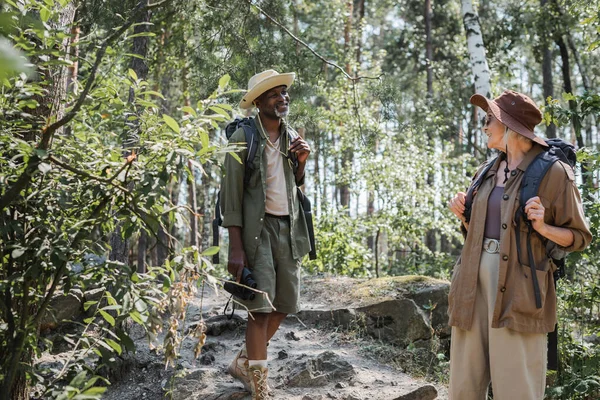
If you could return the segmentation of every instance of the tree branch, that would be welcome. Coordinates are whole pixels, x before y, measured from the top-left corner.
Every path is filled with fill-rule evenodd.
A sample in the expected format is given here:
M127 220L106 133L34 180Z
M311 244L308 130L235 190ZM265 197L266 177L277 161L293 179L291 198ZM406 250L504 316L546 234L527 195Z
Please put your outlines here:
M47 291L46 295L35 316L32 326L37 327L63 275L68 261L63 261L56 271L51 287ZM111 200L111 196L105 196L102 200L91 213L88 219L91 220L98 218L100 213ZM77 247L79 243L84 237L87 231L81 228L75 236L70 246L73 248Z
M385 74L381 74L377 77L359 76L350 76L344 69L333 62L326 59L318 53L306 43L297 37L288 29L281 23L276 20L268 14L261 8L250 0L246 0L246 2L255 8L269 20L282 29L295 41L310 50L314 55L325 63L341 71L344 76L352 81L356 81L362 79L379 79Z
M127 166L131 164L131 161L127 161L119 170L116 174L109 178L104 178L87 173L69 165L66 163L52 156L49 156L49 160L55 164L77 175L85 177L89 179L112 185L117 188L126 193L131 194L129 190L121 185L114 182L115 179L121 171L123 171Z
M49 126L42 129L42 136L38 147L46 151L56 130L70 122L78 113L94 83L97 72L108 46L120 37L136 20L138 14L145 11L159 7L168 2L170 0L162 0L157 3L148 5L145 0L140 0L130 17L125 24L106 38L96 53L96 59L92 68L84 89L72 109L62 118ZM27 185L31 181L33 174L42 160L36 154L30 158L26 168L16 181L5 193L0 199L0 211L3 210L17 198L19 194Z
M62 118L44 129L42 133L42 139L39 148L46 149L51 138L55 131L71 121L79 111L85 100L95 81L96 74L108 47L122 35L130 26L134 24L138 15L142 12L148 11L149 9L158 7L167 1L167 0L151 5L143 5L147 2L144 0L140 0L129 19L117 30L105 39L96 54L96 59L88 77L85 87L72 109Z

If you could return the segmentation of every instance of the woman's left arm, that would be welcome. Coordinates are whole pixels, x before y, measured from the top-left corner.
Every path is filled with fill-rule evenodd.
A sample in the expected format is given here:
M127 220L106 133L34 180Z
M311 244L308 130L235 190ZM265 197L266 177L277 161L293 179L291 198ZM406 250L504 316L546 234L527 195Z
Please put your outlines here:
M574 235L570 229L550 225L545 223L544 218L546 210L542 204L541 200L537 195L536 197L531 198L526 202L525 211L527 217L531 222L534 229L541 235L562 247L568 247L572 245L574 240Z
M557 196L550 201L551 209L546 209L538 196L531 198L526 202L525 211L527 216L532 222L533 228L542 236L554 242L564 250L569 252L574 251L581 251L587 247L591 241L592 236L584 216L582 203L578 190L573 180L568 179L557 192Z

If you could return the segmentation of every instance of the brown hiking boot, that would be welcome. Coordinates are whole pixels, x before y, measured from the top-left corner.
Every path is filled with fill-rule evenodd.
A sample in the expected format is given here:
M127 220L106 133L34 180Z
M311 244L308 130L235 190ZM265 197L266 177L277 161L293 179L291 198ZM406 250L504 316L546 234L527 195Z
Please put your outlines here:
M248 375L250 379L251 392L252 396L252 400L264 400L268 399L269 395L269 388L267 383L268 377L268 368L256 365L248 367Z
M228 373L233 377L243 383L244 387L247 391L251 392L251 386L250 379L248 373L248 361L246 352L244 350L240 350L240 351L228 367Z

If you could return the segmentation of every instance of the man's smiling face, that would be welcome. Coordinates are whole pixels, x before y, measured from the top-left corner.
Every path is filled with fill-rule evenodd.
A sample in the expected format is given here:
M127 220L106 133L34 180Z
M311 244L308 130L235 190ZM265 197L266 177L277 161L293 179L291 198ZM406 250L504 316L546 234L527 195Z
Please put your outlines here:
M269 90L256 99L256 104L260 111L264 115L270 118L279 119L286 117L289 112L289 95L287 91L287 86L283 85Z

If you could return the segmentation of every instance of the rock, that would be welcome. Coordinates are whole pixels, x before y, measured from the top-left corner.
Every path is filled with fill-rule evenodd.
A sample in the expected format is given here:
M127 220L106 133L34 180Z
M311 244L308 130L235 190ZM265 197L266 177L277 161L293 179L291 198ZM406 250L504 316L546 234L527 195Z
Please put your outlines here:
M431 400L436 399L438 394L436 388L431 385L425 385L407 394L398 397L393 400Z
M448 306L449 283L442 282L421 288L414 292L405 293L405 297L412 299L425 313L431 326L435 331L438 336L442 337L449 336L451 332L451 328L448 324L448 318L447 314Z
M347 384L343 382L338 382L335 386L335 388L340 389L346 388L347 386Z
M176 378L173 385L172 400L195 400L198 398L195 394L205 389L214 382L216 373L214 369L199 368L199 369L192 370L187 374L185 376Z
M356 314L354 309L341 308L343 309L323 310L302 310L297 315L302 322L306 324L311 324L320 327L328 327L335 326L348 327L356 318Z
M595 345L600 344L600 335L588 335L583 337L583 340L588 343L593 344Z
M288 353L284 350L282 350L278 352L278 359L280 359L280 360L288 358Z
M355 393L352 393L345 397L345 400L363 400L363 398L359 396L359 395Z
M65 320L69 321L74 320L81 315L83 310L82 306L83 294L81 290L77 289L72 289L66 294L60 293L53 296L41 321L41 329L42 331L55 328Z
M299 341L301 339L294 333L296 332L292 331L285 334L285 338L289 340Z
M215 357L214 355L209 353L206 353L202 355L199 360L200 364L205 365L212 365L215 361Z
M344 380L348 380L356 374L354 367L334 353L330 351L326 351L298 365L288 376L288 385L292 387L316 387L323 386L332 381Z
M405 346L417 340L429 339L431 336L431 331L428 325L427 318L413 300L407 299L399 299L395 300L390 300L363 307L357 309L357 312L363 313L365 317L364 321L366 326L367 332L372 336L378 339L386 342Z
M100 302L106 290L104 287L99 287L97 288L91 288L85 291L83 295L84 299L84 303L86 302L93 301ZM84 310L87 317L91 317L96 311L99 305L97 302L96 304L89 306L87 310Z
M206 335L211 336L218 336L227 331L235 331L246 322L243 319L237 315L235 315L230 319L224 315L217 315L204 320L204 322L206 325ZM200 320L190 324L187 332L193 331L200 322Z

